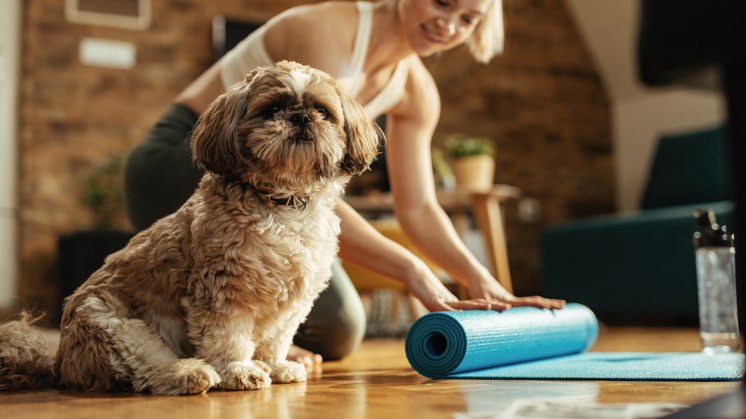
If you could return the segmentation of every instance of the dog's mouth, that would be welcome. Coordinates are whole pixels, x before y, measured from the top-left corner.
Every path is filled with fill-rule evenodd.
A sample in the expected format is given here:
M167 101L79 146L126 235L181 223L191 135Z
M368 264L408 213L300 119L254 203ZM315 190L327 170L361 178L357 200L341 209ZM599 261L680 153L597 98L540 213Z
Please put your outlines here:
M292 137L291 136L291 141L294 143L312 143L314 140L312 136L310 135L299 134Z
M312 131L308 129L303 129L301 130L297 130L295 134L290 137L290 140L294 143L311 143L315 141L315 137Z

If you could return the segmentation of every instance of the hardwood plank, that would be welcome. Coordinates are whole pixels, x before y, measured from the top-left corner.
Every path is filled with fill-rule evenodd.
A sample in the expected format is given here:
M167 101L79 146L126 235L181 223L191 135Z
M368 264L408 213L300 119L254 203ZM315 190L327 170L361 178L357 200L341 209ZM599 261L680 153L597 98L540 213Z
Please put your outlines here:
M575 397L585 402L594 401L604 403L650 402L670 402L691 404L738 388L738 382L604 382L453 380L430 380L413 372L405 359L403 340L368 340L357 353L342 361L324 363L324 373L303 384L276 385L267 390L244 392L212 392L197 396L175 397L123 394L92 394L53 389L0 393L0 415L4 418L96 418L155 417L178 418L183 417L206 418L355 418L361 417L382 418L409 417L452 418L455 413L482 414L497 414L517 398ZM695 351L700 348L696 329L602 328L600 339L593 350L612 351Z

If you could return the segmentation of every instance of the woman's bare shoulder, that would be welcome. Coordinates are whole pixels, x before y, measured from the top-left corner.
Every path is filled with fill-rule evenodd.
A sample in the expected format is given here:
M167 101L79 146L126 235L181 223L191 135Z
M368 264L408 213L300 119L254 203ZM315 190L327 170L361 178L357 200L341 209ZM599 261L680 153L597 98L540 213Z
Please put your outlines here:
M424 120L428 120L432 118L437 121L440 111L440 95L435 81L430 72L420 58L414 54L407 59L410 60L404 95L398 105L390 111L395 115L412 119Z
M408 58L410 61L410 67L409 65L410 72L408 80L408 84L411 88L423 90L428 93L437 95L437 87L434 79L429 70L419 56L413 55Z
M292 7L282 12L271 20L276 24L291 25L310 25L318 27L328 27L330 20L338 17L347 18L357 14L355 3L347 1L325 1L325 2L306 4Z
M357 11L354 2L332 1L294 7L285 11L269 22L264 40L267 51L272 58L276 60L286 59L300 62L334 74L343 69L344 65L348 62L357 29Z

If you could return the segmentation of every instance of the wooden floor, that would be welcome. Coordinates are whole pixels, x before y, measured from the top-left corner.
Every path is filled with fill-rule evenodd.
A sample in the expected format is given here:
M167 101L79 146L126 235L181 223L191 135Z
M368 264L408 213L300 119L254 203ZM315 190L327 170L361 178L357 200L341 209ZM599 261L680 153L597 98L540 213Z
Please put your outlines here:
M574 397L583 402L612 403L647 402L668 402L690 404L734 390L740 384L729 382L609 382L446 380L429 380L412 371L405 358L402 340L371 340L365 342L356 354L342 361L325 363L323 373L304 384L276 385L267 390L248 392L212 392L197 396L171 397L123 394L90 394L56 390L28 391L0 393L0 418L135 418L156 417L166 419L187 418L328 418L339 419L368 417L390 419L404 417L450 418L457 417L494 417L516 399ZM607 351L696 351L700 348L696 331L687 329L650 329L616 328L602 330L600 338L592 350Z

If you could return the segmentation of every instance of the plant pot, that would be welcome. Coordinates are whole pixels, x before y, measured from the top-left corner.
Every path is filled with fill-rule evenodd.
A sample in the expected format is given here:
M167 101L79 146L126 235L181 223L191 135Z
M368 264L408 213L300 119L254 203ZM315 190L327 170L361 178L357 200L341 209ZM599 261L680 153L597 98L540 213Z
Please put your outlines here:
M59 289L61 299L71 295L91 274L102 266L107 256L125 247L129 240L135 235L131 232L116 230L84 230L58 236L58 261ZM62 301L56 309L57 318L61 317Z
M453 160L451 164L457 187L466 190L473 192L479 192L488 190L493 187L495 168L495 164L493 156L483 155L471 156L463 157Z

